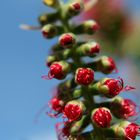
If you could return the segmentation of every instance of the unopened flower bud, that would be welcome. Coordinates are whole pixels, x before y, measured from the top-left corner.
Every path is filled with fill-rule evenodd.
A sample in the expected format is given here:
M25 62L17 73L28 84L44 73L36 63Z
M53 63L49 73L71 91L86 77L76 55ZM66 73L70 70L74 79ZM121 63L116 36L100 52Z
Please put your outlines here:
M50 70L47 76L42 76L43 79L50 79L55 78L60 80L64 79L70 70L70 64L64 61L57 61L59 62L55 62L50 65Z
M64 47L65 48L69 48L73 47L73 46L76 42L76 36L72 33L64 33L66 34L62 34L59 39L59 42L60 46Z
M99 107L101 108L94 109L92 112L91 118L93 123L97 126L101 128L105 128L110 127L110 123L112 119L112 114L111 116L110 110L104 107Z
M80 56L92 56L90 57L95 56L96 56L96 53L97 55L100 51L100 45L98 43L91 41L93 42L90 42L83 44L79 47L76 49L76 54L78 54Z
M64 107L64 102L58 98L56 97L54 97L51 101L50 103L53 110L57 112L62 112L62 111Z
M120 123L113 126L112 127L111 129L113 130L115 134L115 138L117 139L117 138L121 140L135 140L136 138L136 136L140 136L140 126L134 123L128 122L129 121L124 121Z
M95 92L99 94L100 93L109 98L112 98L118 95L119 94L121 93L119 92L125 91L129 91L135 89L134 87L126 85L127 86L124 86L124 82L122 78L118 77L118 79L110 78L105 78L98 82L89 86L89 90L92 92Z
M99 29L99 25L94 21L92 20L88 20L90 21L87 21L83 24L85 32L86 32L90 34L91 34L98 30Z
M80 25L74 28L74 32L78 34L84 33L85 34L93 34L99 29L99 25L94 21L93 20L89 20L87 21L86 21Z
M38 20L41 26L43 26L50 23L57 21L59 18L59 16L57 12L56 13L52 13L44 14L40 16L39 16Z
M82 10L83 8L83 4L80 2L72 2L74 3L70 3L68 7L68 13L71 17L72 16L79 14Z
M66 104L64 109L63 112L65 116L66 117L67 117L69 122L75 121L80 119L85 111L85 107L83 103L81 101L73 100L71 101L70 101Z
M114 61L111 57L104 56L102 57L101 57L99 61L97 63L97 70L103 72L105 74L109 74L115 70L117 70L116 65Z
M51 24L49 24L45 25L42 29L42 33L44 37L49 39L55 37L57 34L57 27Z
M52 98L49 103L50 111L45 113L47 114L47 115L51 117L58 117L61 113L62 115L62 112L64 108L64 101L56 96ZM43 107L41 111L44 110L44 107Z
M124 99L120 97L117 97L112 101L111 106L111 110L113 114L114 115L118 118L127 119L130 117L132 117L138 115L137 110L137 106L132 100L128 99Z
M121 79L106 78L105 78L102 80L97 84L99 92L103 94L107 97L111 97L110 98L117 96L123 89L123 84L121 80Z
M94 71L92 69L88 68L78 68L76 71L75 78L75 82L78 84L86 86L87 85L91 84L94 80Z

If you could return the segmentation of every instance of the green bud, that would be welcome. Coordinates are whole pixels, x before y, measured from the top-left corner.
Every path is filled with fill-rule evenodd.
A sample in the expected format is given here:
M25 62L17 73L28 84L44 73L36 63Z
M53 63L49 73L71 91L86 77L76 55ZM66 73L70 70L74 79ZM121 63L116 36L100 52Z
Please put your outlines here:
M82 90L80 89L75 89L72 93L73 98L76 99L81 97L82 95Z
M80 25L79 25L73 29L73 32L77 34L83 34L81 33L88 34L93 34L99 29L99 25L94 21L92 20L88 20L90 21L86 21Z
M100 47L98 43L91 41L93 42L90 42L83 44L79 47L76 49L76 54L79 56L88 56L92 57L96 56L97 52L98 54L100 50Z
M100 58L99 59L96 63L97 63L97 70L103 72L105 74L109 74L115 70L116 70L116 65L114 61L111 57L103 56Z
M56 13L50 13L44 14L40 16L39 16L38 20L41 26L43 26L49 23L51 23L57 21L59 19L59 15L56 11Z
M57 27L56 26L51 24L46 24L48 25L43 26L42 31L43 36L46 38L50 39L54 37L58 34Z
M83 7L83 3L81 2L75 1L77 2L70 3L68 6L68 15L73 16L77 15L82 11Z

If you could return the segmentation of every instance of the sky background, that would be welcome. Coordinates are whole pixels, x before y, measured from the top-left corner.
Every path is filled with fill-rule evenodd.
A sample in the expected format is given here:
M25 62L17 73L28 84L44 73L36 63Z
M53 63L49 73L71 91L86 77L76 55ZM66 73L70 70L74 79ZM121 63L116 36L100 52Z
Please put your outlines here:
M44 114L40 115L38 124L34 123L35 115L41 107L45 105L50 97L50 94L52 90L59 81L55 80L45 81L40 78L43 74L46 74L48 70L45 66L45 59L48 54L48 51L55 40L49 41L43 39L40 32L24 31L18 28L21 23L26 23L32 25L37 25L37 16L49 9L47 9L42 3L41 0L15 0L7 1L1 0L0 9L0 66L0 139L3 140L56 140L55 134L55 130L54 125L56 121L48 117ZM127 0L126 4L130 9L136 17L140 12L140 0Z

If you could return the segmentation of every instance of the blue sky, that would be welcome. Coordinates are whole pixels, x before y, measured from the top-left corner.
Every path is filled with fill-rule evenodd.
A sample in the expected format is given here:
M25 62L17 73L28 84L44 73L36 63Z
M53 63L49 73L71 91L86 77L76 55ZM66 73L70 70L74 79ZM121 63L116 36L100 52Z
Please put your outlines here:
M41 0L23 0L25 1L18 0L6 1L2 0L0 6L0 18L1 16L0 25L0 87L0 140L45 140L49 139L51 140L55 140L55 132L54 125L56 121L50 118L43 114L39 117L40 121L36 125L34 122L35 115L42 106L46 104L50 96L51 91L58 82L57 80L47 81L42 80L40 77L47 72L48 69L45 66L45 59L52 44L54 40L48 41L42 38L40 32L24 31L19 29L19 25L22 23L28 23L26 24L36 25L37 21L36 19L39 14L47 10L48 10L41 2ZM137 13L140 7L140 0L128 0L127 5L131 7L131 9Z

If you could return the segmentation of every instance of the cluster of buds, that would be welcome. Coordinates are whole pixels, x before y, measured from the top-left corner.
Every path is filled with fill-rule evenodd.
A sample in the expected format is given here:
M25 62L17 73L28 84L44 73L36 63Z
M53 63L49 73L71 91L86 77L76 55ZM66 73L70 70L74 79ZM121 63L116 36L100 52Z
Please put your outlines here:
M57 42L52 48L51 54L48 57L46 61L46 65L49 69L48 74L41 77L44 79L52 79L65 80L57 86L57 94L51 99L50 104L50 109L55 113L49 116L57 117L58 115L64 118L63 124L63 128L59 129L57 123L57 131L59 131L58 139L60 140L64 139L71 140L102 140L113 139L117 138L120 140L135 140L136 136L140 134L139 130L140 126L134 123L129 122L127 119L131 117L135 117L138 113L137 106L134 102L129 99L124 99L118 96L121 92L130 90L135 88L128 86L124 86L123 78L104 78L100 80L95 80L94 76L97 71L107 75L117 70L115 62L112 57L104 56L97 57L100 51L101 47L96 41L92 40L86 42L79 39L79 35L93 35L99 29L99 25L95 21L91 20L85 21L78 25L73 25L70 21L74 16L78 15L82 11L84 11L84 5L82 1L78 0L72 0L67 3L65 3L59 0L43 0L44 4L54 9L54 13L48 13L44 14L39 17L40 26L42 34L45 39L51 39L55 37L59 36ZM105 102L97 103L95 96L106 97L104 98ZM92 123L93 130L85 132L84 130ZM89 63L83 61L85 57L89 57ZM117 123L116 119L122 119L121 123Z

